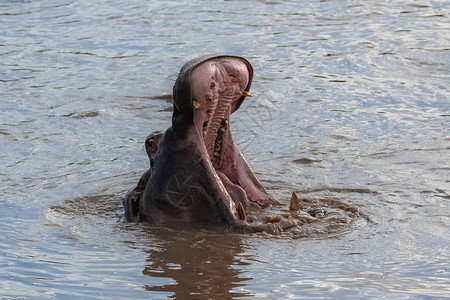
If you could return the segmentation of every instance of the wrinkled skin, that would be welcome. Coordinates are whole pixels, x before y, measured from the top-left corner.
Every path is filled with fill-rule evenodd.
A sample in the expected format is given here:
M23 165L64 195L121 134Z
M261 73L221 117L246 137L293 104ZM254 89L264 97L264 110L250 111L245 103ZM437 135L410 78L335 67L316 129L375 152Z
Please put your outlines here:
M151 133L147 138L145 143L150 162L150 169L143 174L136 187L128 192L124 200L125 216L128 221L145 221L155 224L171 222L187 222L206 221L225 224L248 231L279 231L296 225L294 219L276 224L269 224L254 226L247 224L245 210L251 207L255 208L264 207L278 203L265 189L257 179L233 141L230 129L230 115L239 108L249 91L253 75L253 69L249 62L243 58L232 56L199 57L185 64L181 70L173 88L174 109L171 126L164 133L158 132Z

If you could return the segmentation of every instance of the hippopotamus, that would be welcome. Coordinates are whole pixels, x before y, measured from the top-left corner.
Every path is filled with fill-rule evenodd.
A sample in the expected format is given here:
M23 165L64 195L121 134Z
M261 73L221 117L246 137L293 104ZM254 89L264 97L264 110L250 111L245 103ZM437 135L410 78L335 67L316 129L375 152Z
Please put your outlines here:
M145 145L151 167L144 173L136 186L128 192L124 199L125 217L127 221L144 221L154 224L177 222L209 222L226 224L236 228L249 229L253 231L263 231L265 227L250 225L246 218L246 210L278 204L258 180L234 142L230 128L230 115L238 110L246 97L251 97L249 92L253 77L253 68L247 60L239 56L223 55L219 56L204 56L187 62L181 69L173 87L173 106L172 125L164 132L153 132L146 138ZM293 220L277 226L285 227L296 226Z

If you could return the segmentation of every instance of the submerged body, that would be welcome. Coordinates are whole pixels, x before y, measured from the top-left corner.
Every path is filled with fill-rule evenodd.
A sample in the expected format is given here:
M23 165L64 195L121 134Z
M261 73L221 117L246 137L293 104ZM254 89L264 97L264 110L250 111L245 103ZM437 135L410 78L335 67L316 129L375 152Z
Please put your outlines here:
M248 96L253 74L253 69L248 61L240 57L230 56L201 57L183 66L173 88L174 109L171 126L164 133L156 132L149 135L146 141L146 148L150 161L150 168L142 177L137 186L128 193L124 200L127 221L146 221L152 223L179 221L191 222L196 221L208 221L227 224L235 227L248 228L244 209L251 207L262 207L278 203L264 188L253 173L233 141L230 129L230 115L238 109L244 99ZM295 221L291 220L282 226L294 226Z

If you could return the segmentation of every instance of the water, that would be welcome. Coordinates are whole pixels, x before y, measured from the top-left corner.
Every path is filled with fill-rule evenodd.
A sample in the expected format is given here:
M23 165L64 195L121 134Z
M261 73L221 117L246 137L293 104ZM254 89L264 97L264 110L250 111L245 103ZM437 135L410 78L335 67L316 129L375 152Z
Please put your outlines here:
M450 297L450 204L450 42L449 1L429 1L217 1L17 1L0 1L0 181L0 299L75 299L254 298L403 298L436 299ZM236 141L252 167L269 191L287 207L292 190L306 200L321 204L326 210L329 202L357 206L360 216L337 228L333 219L320 221L316 227L302 228L301 233L276 236L235 234L221 227L156 228L122 222L121 198L148 166L143 141L149 132L169 127L172 105L159 96L169 94L178 71L185 61L205 53L233 54L247 57L256 69L251 97L232 118L232 128Z

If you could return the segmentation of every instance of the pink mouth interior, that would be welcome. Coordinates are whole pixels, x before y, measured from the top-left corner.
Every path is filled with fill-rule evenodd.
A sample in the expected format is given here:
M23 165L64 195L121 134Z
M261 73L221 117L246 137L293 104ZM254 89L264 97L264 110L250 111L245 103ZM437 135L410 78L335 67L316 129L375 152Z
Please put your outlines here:
M194 120L197 130L201 133L207 153L215 169L220 170L223 157L233 157L234 148L234 144L232 140L229 125L229 118L233 108L233 104L239 100L248 84L249 78L248 68L244 62L237 58L225 57L223 58L216 58L205 62L196 67L192 72L191 77L191 91L193 96L194 106Z

